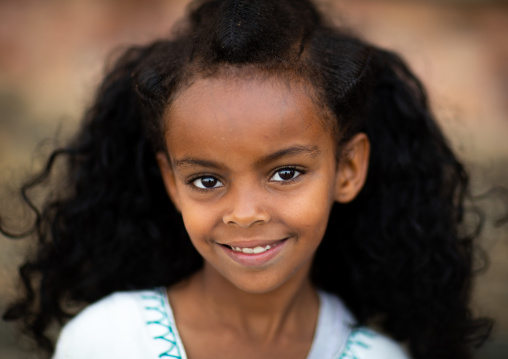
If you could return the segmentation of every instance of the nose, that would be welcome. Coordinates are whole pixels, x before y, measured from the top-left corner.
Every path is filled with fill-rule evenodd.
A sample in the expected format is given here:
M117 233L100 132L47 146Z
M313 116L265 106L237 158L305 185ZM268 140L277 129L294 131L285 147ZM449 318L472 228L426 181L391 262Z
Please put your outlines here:
M266 199L263 195L260 190L256 190L251 187L249 188L240 188L230 192L229 195L227 208L223 216L223 222L228 225L236 225L242 228L248 228L256 224L268 223L271 218L269 213L264 203Z

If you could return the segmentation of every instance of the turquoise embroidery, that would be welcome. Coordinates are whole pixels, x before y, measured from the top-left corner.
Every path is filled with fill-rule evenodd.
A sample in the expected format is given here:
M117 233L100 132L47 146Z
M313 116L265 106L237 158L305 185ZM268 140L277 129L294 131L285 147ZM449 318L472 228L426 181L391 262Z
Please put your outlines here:
M166 310L164 295L161 289L158 289L150 295L142 295L143 299L155 303L152 305L144 307L147 310L156 312L161 315L159 319L146 322L147 325L157 325L163 327L165 330L164 334L154 337L153 340L161 340L167 342L169 346L167 350L158 355L159 358L168 357L170 358L181 359L181 355L180 350L176 341L176 336L171 323L169 320L169 316Z
M372 338L376 336L376 334L370 330L366 328L359 328L353 330L348 337L344 350L339 359L358 359L358 354L356 350L359 347L367 349L371 347L362 340L362 335L365 337Z

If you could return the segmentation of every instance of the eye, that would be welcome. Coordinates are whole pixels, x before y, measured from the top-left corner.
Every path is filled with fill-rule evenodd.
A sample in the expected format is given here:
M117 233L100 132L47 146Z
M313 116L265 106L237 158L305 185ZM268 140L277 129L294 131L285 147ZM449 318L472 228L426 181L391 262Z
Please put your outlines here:
M192 181L192 185L200 189L210 189L219 187L223 187L223 183L216 178L214 177L208 176L204 176L206 177L201 177L196 179Z
M302 171L297 170L293 168L284 168L275 172L273 176L272 176L270 180L272 181L281 182L289 181L294 179L302 174Z

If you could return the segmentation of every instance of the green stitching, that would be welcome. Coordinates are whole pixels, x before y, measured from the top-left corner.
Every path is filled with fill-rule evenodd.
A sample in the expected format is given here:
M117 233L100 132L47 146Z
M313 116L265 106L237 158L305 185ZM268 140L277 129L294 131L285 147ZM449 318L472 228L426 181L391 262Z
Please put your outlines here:
M158 358L167 357L178 359L182 359L181 355L180 350L176 341L176 336L174 331L169 320L169 316L166 310L163 292L161 288L158 288L153 295L141 295L142 299L156 302L156 306L145 306L145 310L154 311L162 315L159 320L146 321L146 325L157 325L161 326L166 329L165 333L161 335L153 337L154 340L162 340L166 342L170 345L169 349L159 354Z
M366 344L361 338L358 338L358 336L364 336L369 338L373 338L377 335L374 332L367 328L357 328L352 331L348 337L344 350L339 359L359 359L358 354L355 348L361 347L366 349L370 349L370 345Z

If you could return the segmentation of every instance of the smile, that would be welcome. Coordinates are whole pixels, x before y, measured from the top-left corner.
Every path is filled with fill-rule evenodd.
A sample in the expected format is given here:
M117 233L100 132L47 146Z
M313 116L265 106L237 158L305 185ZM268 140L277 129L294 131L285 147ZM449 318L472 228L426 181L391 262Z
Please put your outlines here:
M287 239L287 238L284 239L270 244L264 245L260 245L249 247L243 247L231 245L223 244L222 245L232 250L232 251L239 252L247 254L259 254L267 251L277 246Z
M262 246L258 246L254 248L248 248L234 247L230 247L233 251L246 253L249 254L258 254L266 251L272 248L272 246L271 245L267 245L263 247Z
M220 244L224 249L226 254L235 261L244 266L259 266L269 262L283 249L288 241L289 237L276 241L252 241L252 243L245 242L245 245L250 245L250 247L242 246L242 243Z

